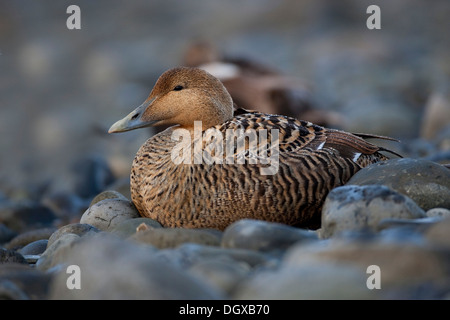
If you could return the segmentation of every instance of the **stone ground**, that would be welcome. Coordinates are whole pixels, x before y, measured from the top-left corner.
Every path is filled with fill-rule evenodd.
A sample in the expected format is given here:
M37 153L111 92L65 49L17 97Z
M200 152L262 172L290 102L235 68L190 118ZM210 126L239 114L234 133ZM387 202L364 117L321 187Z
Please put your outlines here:
M357 299L449 299L449 170L439 164L450 162L450 106L449 83L450 66L448 37L450 8L448 1L331 1L245 1L239 4L215 0L190 2L136 1L126 6L118 1L57 1L18 1L0 2L0 297L16 299L100 298L147 299L298 299L306 298ZM385 145L407 157L362 171L346 186L333 190L324 209L322 229L313 232L259 221L241 221L224 231L164 229L156 222L137 217L129 201L128 177L132 160L138 148L153 132L143 129L115 136L106 133L110 125L127 114L145 99L158 76L166 69L182 64L185 51L195 39L206 39L227 55L249 58L302 80L310 90L308 103L319 110L338 112L342 117L340 129L392 136L402 141ZM71 264L80 265L83 290L68 290L66 267ZM72 3L81 7L82 30L68 30L66 9ZM372 3L381 7L381 30L368 30L366 9ZM382 276L382 290L369 290L366 284L369 265L379 265ZM117 216L102 206L102 201L113 201L123 215L107 228L97 222Z

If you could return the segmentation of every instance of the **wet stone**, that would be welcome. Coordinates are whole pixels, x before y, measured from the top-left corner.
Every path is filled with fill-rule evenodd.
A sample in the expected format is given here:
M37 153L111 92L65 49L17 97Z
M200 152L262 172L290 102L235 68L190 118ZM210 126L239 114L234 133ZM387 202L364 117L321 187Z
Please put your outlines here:
M96 203L88 208L82 216L79 223L85 224L89 224L101 230L106 231L112 230L115 227L122 222L126 220L140 217L138 211L130 201L122 199L106 199Z
M381 220L388 218L413 219L425 217L425 212L420 208L409 198L384 186L376 185L358 186L346 185L332 190L326 198L322 211L322 225L318 235L323 238L327 238L346 230L360 230L367 229L376 231Z
M222 246L226 248L240 248L265 252L276 251L283 251L296 242L307 241L311 241L317 239L316 233L282 224L263 221L259 220L243 219L234 223L225 229L222 240Z
M347 185L369 185L374 184L387 186L392 189L411 198L419 206L423 209L427 210L438 207L450 209L450 169L431 161L406 158L401 159L394 159L374 164L360 170L347 182Z

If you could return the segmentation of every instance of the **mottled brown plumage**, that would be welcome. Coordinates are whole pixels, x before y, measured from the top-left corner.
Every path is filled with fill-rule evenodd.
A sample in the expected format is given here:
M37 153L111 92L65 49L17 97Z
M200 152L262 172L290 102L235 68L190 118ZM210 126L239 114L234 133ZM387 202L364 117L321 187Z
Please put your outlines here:
M240 109L233 114L233 101L220 81L203 71L195 68L176 68L168 71L161 76L147 100L134 111L111 127L110 132L120 132L150 125L164 124L176 125L148 139L138 152L133 162L131 174L131 189L132 199L141 215L155 219L166 227L214 228L222 230L235 221L245 218L261 219L314 229L320 226L321 209L326 196L330 190L347 182L353 174L366 165L388 159L379 151L388 151L364 140L357 135L322 127L311 123L280 115L274 115ZM226 149L227 133L231 128L235 133L239 128L245 133L252 132L268 139L258 140L258 149L249 148L249 142L240 147L234 144L232 149ZM182 139L192 151L186 159L193 163L175 163L173 150L179 146L181 140L171 137L176 131L188 134ZM264 168L270 167L273 163L264 162L259 151L267 146L267 156L278 156L278 166L274 174L263 174ZM215 163L209 164L202 157L195 159L193 154L200 144L204 151L209 146L214 151L210 153L215 158ZM196 130L194 121L202 121L201 131ZM278 149L271 136L278 133ZM361 134L362 137L389 139L384 137ZM222 133L223 141L211 139ZM222 152L215 147L222 142Z

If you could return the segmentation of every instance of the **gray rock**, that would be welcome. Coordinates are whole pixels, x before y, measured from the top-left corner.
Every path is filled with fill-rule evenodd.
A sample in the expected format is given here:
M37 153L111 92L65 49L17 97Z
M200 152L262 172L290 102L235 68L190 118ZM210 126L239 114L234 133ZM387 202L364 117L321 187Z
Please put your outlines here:
M71 233L66 233L62 235L49 246L40 257L36 263L36 267L38 270L45 271L51 268L60 263L64 263L64 262L71 253L71 245L80 238L79 236Z
M377 230L384 230L390 228L407 228L411 231L417 232L421 232L427 229L432 225L443 219L439 217L424 217L426 218L412 219L408 219L388 218L381 220L377 227Z
M75 194L70 192L64 191L58 191L45 196L41 201L44 205L52 210L58 217L61 220L65 223L69 223L71 220L78 219L81 215L88 207L89 203Z
M103 200L108 199L116 199L129 200L125 196L118 192L113 190L108 190L101 192L101 193L94 197L89 206L91 206Z
M82 216L79 223L85 224L89 224L101 230L106 231L112 230L116 226L125 220L140 217L139 213L130 201L122 199L106 199L96 203L88 208Z
M80 275L80 289L68 289L66 283L69 275L64 270L56 275L54 280L51 284L50 299L87 299L91 300L124 299L178 299L182 300L193 299L219 299L224 297L220 292L191 274L155 256L150 246L142 246L129 241L110 236L105 235L83 238L73 246L70 254L65 261L66 265L75 265L79 267Z
M442 221L438 222L426 230L425 235L426 239L438 247L444 248L448 251L450 248L450 217L445 217Z
M179 266L182 268L188 268L197 263L204 261L230 261L250 266L250 268L263 267L261 266L269 267L274 264L274 259L266 254L251 250L236 248L224 248L213 246L187 243L173 249L166 249L158 251L156 254L163 259Z
M3 279L5 280L0 280L0 300L29 300L29 298L21 289L20 287L13 282L7 279Z
M423 209L427 210L438 207L446 208L450 209L450 170L441 165L430 161L413 159L407 158L390 160L374 164L360 170L347 182L347 185L368 185L372 184L385 185L392 189L409 197Z
M274 251L283 251L296 242L305 241L310 241L318 238L315 232L300 229L282 224L263 221L259 220L243 219L234 223L225 229L222 239L222 246L226 248L240 248L265 252Z
M148 228L162 228L162 226L155 220L148 218L132 218L134 219L129 219L124 221L117 225L112 229L111 228L111 233L119 236L120 237L125 238L134 235L136 232L138 227L143 227L142 224L143 224Z
M18 299L23 300L27 299L38 300L43 300L48 298L48 290L50 281L52 275L44 273L26 264L18 264L15 263L11 264L0 264L0 300L5 299Z
M0 221L13 230L20 233L40 228L52 227L56 221L57 217L50 209L34 201L23 201L16 203L12 202L7 205L0 208Z
M151 228L136 233L129 238L130 239L140 243L144 243L152 245L160 249L177 247L185 243L192 243L213 246L220 246L220 238L210 232L200 229L170 228Z
M47 248L48 240L44 239L40 239L42 240L37 240L28 244L19 250L17 251L21 254L25 256L26 255L39 255L43 253L46 249Z
M0 244L6 243L16 236L17 236L17 232L16 232L12 230L2 223L0 223Z
M319 245L304 246L296 245L289 249L284 258L282 264L285 266L295 267L310 263L316 263L320 265L347 264L355 266L366 272L368 267L372 265L376 265L380 268L381 284L381 293L385 294L387 291L396 289L402 286L414 286L430 282L440 282L448 280L448 257L446 252L431 250L422 244L408 243L407 239L403 241L392 242L383 240L383 237L372 241L363 242L330 240L326 243ZM365 279L361 286L366 287ZM367 274L366 279L370 276Z
M188 270L193 274L205 280L213 286L224 292L226 294L230 294L236 287L236 286L248 276L251 270L250 266L245 263L238 263L232 260L218 259L220 260L212 259L205 259L192 264Z
M96 155L88 155L81 158L77 159L72 168L75 175L75 192L80 196L86 198L96 195L106 189L106 186L112 183L115 178L107 162L102 156Z
M48 241L48 246L50 246L58 239L63 235L66 234L74 234L80 236L80 237L85 235L89 233L96 233L100 231L100 230L93 226L88 224L74 223L73 224L69 224L62 227L57 230L53 233L51 235Z
M322 299L372 299L377 297L378 292L367 289L366 284L367 275L358 267L346 264L320 263L316 262L293 267L291 266L284 266L274 271L269 271L259 272L241 283L232 296L233 299L277 300Z
M427 217L440 217L444 218L446 217L450 217L450 211L449 209L441 208L434 208L427 211L426 214Z
M421 218L425 216L425 212L414 203L411 199L384 186L376 185L358 186L346 185L332 190L328 195L325 201L322 211L322 223L319 235L323 238L327 238L347 230L361 230L365 229L376 230L379 223L382 219L389 218L393 218L410 219Z
M52 227L50 228L45 228L33 230L28 231L20 234L15 237L9 242L5 245L6 248L13 249L19 249L30 243L38 240L47 239L56 231L56 228Z

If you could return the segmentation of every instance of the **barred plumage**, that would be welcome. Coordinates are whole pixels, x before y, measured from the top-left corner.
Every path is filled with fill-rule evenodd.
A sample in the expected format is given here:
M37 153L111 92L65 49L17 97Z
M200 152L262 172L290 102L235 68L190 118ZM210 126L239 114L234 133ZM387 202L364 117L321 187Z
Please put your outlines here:
M388 159L379 151L389 151L368 142L357 135L337 130L324 128L306 121L297 120L293 118L239 109L233 114L232 101L220 82L205 72L194 68L177 68L163 74L146 102L127 117L114 125L109 132L125 131L153 123L178 124L148 139L138 152L133 162L131 174L131 189L132 199L141 215L155 219L167 227L214 228L222 230L235 221L245 218L260 219L313 229L320 227L321 209L326 196L330 190L347 182L353 174L366 165ZM206 145L215 150L210 155L216 158L216 163L210 164L205 163L195 164L193 153L189 152L190 163L174 163L172 152L180 142L172 136L177 129L185 129L193 139L186 145L193 151L200 138L203 151ZM267 136L263 136L255 150L249 148L251 138L241 148L232 144L232 155L216 151L226 150L228 140L214 140L218 133L225 137L229 129L234 130L242 129L244 133L252 132L262 136L263 130L267 130ZM273 174L262 174L262 169L273 165L263 161L260 151L268 147L268 154L273 155L278 151L278 170ZM171 113L172 120L162 119L161 114L176 104L183 114L183 118ZM176 85L183 86L186 95L180 101L171 89ZM201 137L195 136L193 120L202 120ZM278 148L273 150L272 139L274 133L278 134ZM365 138L369 137L385 139L391 138L361 134ZM198 112L188 119L193 110ZM215 149L220 143L223 148Z

